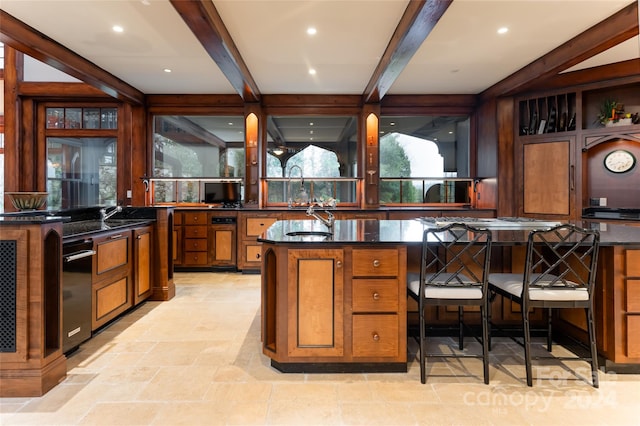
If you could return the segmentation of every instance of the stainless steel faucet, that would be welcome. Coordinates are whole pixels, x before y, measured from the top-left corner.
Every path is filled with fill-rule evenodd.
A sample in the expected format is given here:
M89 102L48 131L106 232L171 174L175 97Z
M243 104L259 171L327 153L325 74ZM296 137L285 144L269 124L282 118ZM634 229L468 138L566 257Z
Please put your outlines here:
M113 210L108 213L107 212L107 207L100 209L101 218L101 221L104 222L116 214L122 211L122 207L120 206L116 206Z
M294 206L294 201L291 194L292 179L291 175L293 169L298 169L300 173L300 190L299 188L297 199L299 199L301 203L306 203L308 200L308 195L304 187L304 181L303 172L301 167L297 165L293 165L289 168L288 177L288 207L291 208Z
M332 230L334 225L335 219L334 215L329 211L325 210L323 211L327 214L326 218L322 217L319 213L314 210L313 204L309 206L306 212L307 215L313 217L317 220L324 224L329 230Z

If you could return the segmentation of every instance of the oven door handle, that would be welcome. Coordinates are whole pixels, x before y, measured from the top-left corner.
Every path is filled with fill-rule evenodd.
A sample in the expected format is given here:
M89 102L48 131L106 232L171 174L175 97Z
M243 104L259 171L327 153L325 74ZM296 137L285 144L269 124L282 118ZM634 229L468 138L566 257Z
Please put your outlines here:
M97 251L93 250L83 250L63 257L65 262L70 262L95 255Z

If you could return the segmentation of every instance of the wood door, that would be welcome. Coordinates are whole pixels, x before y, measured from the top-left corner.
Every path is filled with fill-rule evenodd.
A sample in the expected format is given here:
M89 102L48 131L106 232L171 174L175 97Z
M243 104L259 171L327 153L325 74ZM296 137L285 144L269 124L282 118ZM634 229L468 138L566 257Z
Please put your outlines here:
M152 271L151 265L152 253L152 227L145 227L134 230L133 249L134 265L133 269L134 273L133 288L134 289L133 300L134 306L147 298L151 295Z
M573 167L571 160L571 152L572 142L568 140L542 143L528 143L523 146L523 214L571 216L572 207Z
M344 293L343 250L339 249L305 250L301 249L288 250L288 331L288 357L342 357L344 353Z

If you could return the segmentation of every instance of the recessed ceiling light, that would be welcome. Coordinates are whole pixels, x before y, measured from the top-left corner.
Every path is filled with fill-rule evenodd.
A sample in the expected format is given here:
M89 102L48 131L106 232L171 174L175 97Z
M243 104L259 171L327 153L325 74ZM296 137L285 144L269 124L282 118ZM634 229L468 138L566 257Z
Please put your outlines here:
M390 122L389 125L391 126L395 126L396 123L394 122Z
M310 122L309 125L312 126L315 124L312 122Z
M112 28L113 31L117 33L122 33L124 30L122 26L118 25L114 25Z
M284 151L282 149L278 148L277 148L273 150L273 154L275 154L277 156L282 155Z
M315 132L312 130L310 130L309 133L312 134Z
M450 131L447 133L452 134L453 134L453 131Z
M309 72L310 75L314 75L316 74L316 70L312 68L310 68L308 72Z
M171 69L165 68L164 71L166 73L171 73L172 71Z
M502 27L497 30L498 34L504 34L508 32L510 30L506 27Z
M232 126L233 124L233 122L228 122L228 125Z
M307 32L308 35L314 35L318 32L317 31L315 27L308 27L306 32Z

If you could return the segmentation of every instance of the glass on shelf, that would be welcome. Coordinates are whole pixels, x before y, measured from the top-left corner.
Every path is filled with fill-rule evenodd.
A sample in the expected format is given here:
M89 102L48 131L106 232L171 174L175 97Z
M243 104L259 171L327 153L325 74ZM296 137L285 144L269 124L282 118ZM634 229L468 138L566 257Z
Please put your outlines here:
M83 108L83 128L88 129L100 129L100 108Z
M46 108L46 128L51 129L64 128L64 108Z
M64 128L69 129L78 129L82 127L82 108L65 108L65 121Z

